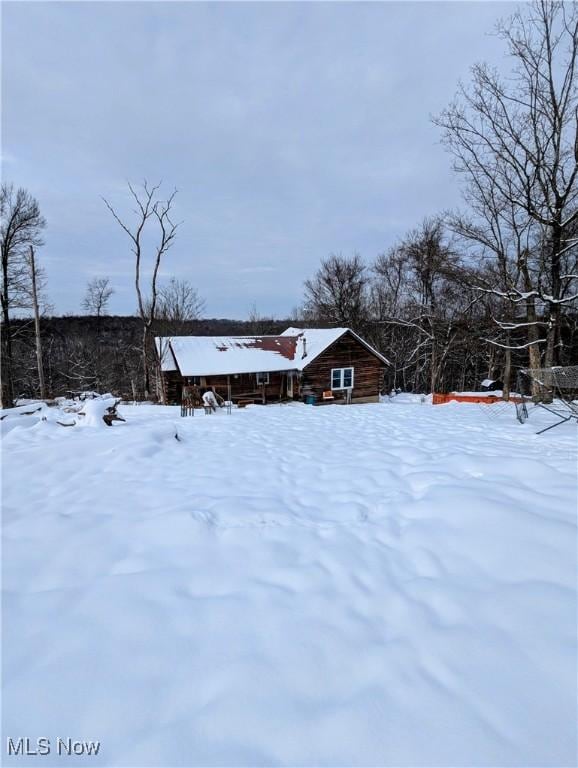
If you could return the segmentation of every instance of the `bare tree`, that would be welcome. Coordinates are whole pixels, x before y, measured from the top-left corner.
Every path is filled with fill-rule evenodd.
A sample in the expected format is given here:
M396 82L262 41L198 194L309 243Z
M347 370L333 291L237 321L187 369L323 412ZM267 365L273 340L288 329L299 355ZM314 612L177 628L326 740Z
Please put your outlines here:
M179 224L172 223L171 211L176 192L176 188L165 201L157 196L161 183L150 187L145 179L139 192L128 182L129 193L137 207L133 211L137 219L132 228L122 220L110 203L103 198L104 202L119 225L130 239L135 260L135 285L139 314L143 324L142 347L143 383L145 399L150 397L151 367L148 360L152 357L154 371L158 374L159 363L158 354L152 342L152 328L156 315L158 295L157 281L162 258L173 244ZM156 222L158 233L150 274L150 281L145 292L142 285L143 257L143 242L145 229L151 221ZM157 380L163 378L157 375Z
M427 384L432 392L436 390L444 365L456 341L460 338L461 321L472 305L461 289L458 279L460 264L459 259L450 246L440 218L424 219L419 228L412 231L387 254L381 254L372 267L373 279L373 316L384 326L403 330L403 366L413 365L414 377L412 387L417 389L421 380L425 384L424 372L429 372ZM390 355L395 357L400 347Z
M258 311L257 304L254 302L249 312L248 319L248 333L255 335L263 335L271 332L271 325L273 321L273 317L268 317L263 315Z
M106 314L108 307L108 302L115 291L111 285L108 277L99 278L95 277L88 282L85 295L82 302L82 308L90 314L100 318L102 314Z
M444 129L446 143L454 157L454 169L465 178L468 191L481 202L487 201L499 211L506 210L511 221L513 215L524 233L531 229L534 236L534 265L529 265L530 252L519 261L520 283L496 291L512 303L524 303L531 308L532 300L545 308L547 326L544 364L548 367L555 364L562 309L575 303L578 293L576 262L577 240L573 234L578 217L578 94L576 75L576 60L578 48L578 6L574 3L553 2L538 0L498 25L498 33L505 42L513 64L512 75L504 80L484 63L474 66L471 87L461 86L456 100L435 122ZM529 339L529 349L535 358L537 339ZM485 222L495 220L494 211L484 214ZM527 317L528 324L538 322ZM496 233L491 235L495 245Z
M160 287L158 291L157 318L175 326L173 333L178 333L187 322L199 319L205 310L205 302L200 296L196 288L188 280L180 280L175 277L171 277L167 284Z
M321 261L321 265L313 279L305 281L305 293L304 312L306 318L349 327L360 331L367 320L368 304L368 278L365 267L359 255L355 254L351 257L345 257L339 254L333 254Z
M94 379L91 386L99 391L103 384L103 369L107 356L102 354L101 323L102 316L107 313L108 303L114 292L108 277L95 277L88 282L85 295L82 302L82 306L88 314L96 317L96 323L93 338L86 341L91 348L88 359L92 361Z
M159 288L155 325L155 331L160 338L157 352L162 364L168 348L167 337L174 335L186 334L190 322L200 318L205 308L205 302L199 295L197 289L188 281L171 277L168 283ZM157 381L157 387L163 399L165 399L164 380L161 375ZM145 302L149 307L150 299Z
M46 393L42 348L42 341L40 329L40 316L39 295L38 274L34 246L29 246L28 263L30 271L31 285L31 298L34 317L37 367L38 371L39 389L40 399L46 399Z
M2 315L2 367L1 400L2 407L12 407L14 399L13 374L13 363L11 314L14 309L26 305L30 276L27 262L28 248L42 245L41 232L46 225L37 201L29 192L22 188L15 191L12 184L2 184L0 191L0 250L1 272L0 300Z
M512 352L524 350L529 357L530 367L540 367L540 345L546 344L545 333L540 331L548 325L543 318L543 306L532 291L541 263L536 237L537 225L515 206L504 201L491 180L466 189L465 196L470 205L470 213L455 213L448 216L448 225L468 249L476 268L468 271L464 276L464 283L471 289L485 294L484 300L491 317L494 329L484 341L504 351L503 383L504 397L508 400L512 368ZM520 335L525 332L525 340Z

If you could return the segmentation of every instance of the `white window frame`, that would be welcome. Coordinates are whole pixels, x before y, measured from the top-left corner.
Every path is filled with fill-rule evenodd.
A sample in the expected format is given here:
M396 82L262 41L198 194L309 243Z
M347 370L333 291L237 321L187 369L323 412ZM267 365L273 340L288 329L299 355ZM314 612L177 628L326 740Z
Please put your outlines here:
M257 385L269 385L270 381L270 379L269 372L259 372L254 375L256 375L256 379Z
M354 366L348 366L343 368L335 368L331 369L331 379L330 379L332 391L349 390L353 389L354 383ZM351 386L344 386L344 371L351 371ZM334 372L339 372L339 379L340 383L338 387L333 385L334 377Z

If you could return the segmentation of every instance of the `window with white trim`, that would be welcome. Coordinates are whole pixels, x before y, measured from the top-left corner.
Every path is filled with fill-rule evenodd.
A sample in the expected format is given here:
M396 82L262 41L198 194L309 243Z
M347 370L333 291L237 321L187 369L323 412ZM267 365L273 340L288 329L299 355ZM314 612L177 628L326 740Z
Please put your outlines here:
M346 368L336 368L331 370L331 389L333 390L352 389L354 380L354 367L348 367Z
M258 385L267 385L270 383L269 376L269 372L258 372L260 373L256 373L256 380Z

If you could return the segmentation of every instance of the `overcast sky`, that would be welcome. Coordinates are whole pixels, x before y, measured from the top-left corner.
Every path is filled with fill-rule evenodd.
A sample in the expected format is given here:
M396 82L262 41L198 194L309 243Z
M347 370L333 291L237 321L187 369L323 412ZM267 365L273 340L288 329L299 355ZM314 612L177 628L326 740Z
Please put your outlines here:
M261 313L284 317L301 301L303 280L314 273L321 258L332 252L359 252L368 262L425 217L459 203L459 188L430 116L445 107L473 63L485 59L501 68L506 65L502 43L490 34L498 17L511 13L515 5L502 3L378 3L8 2L2 7L2 178L25 187L38 198L48 224L40 257L48 270L49 295L57 313L77 313L88 278L109 275L116 290L110 309L119 313L134 313L133 263L128 242L104 206L102 195L130 215L125 180L163 180L166 191L178 188L174 215L184 223L163 267L163 278L173 275L192 281L206 299L208 317L245 317L254 302Z

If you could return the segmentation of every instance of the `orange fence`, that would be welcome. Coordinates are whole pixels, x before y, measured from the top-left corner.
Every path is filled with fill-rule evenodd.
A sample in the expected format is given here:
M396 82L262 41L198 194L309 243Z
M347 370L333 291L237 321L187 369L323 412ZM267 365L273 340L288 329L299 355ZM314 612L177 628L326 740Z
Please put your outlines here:
M486 395L451 393L443 394L433 393L432 403L435 405L438 404L445 404L453 401L467 403L488 404L492 404L500 402L505 402L502 397L494 395ZM523 402L522 397L512 396L508 402L519 403Z

